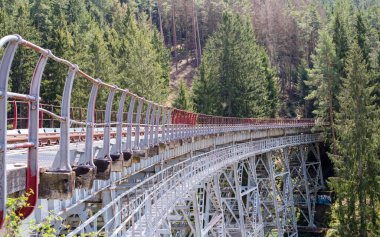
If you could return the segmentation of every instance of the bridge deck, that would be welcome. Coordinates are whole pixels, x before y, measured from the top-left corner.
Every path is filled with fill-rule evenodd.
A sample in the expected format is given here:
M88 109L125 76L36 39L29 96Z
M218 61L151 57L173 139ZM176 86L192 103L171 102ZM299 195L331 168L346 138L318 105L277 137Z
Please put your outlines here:
M26 198L28 206L19 210L24 218L28 217L40 223L48 216L50 211L67 218L71 215L78 214L82 222L86 222L88 203L107 203L103 199L107 192L118 195L114 188L127 180L142 174L142 180L137 178L132 182L137 183L164 168L183 161L191 161L188 157L196 157L198 153L213 150L220 147L262 139L266 146L275 139L292 135L309 134L316 123L313 119L298 119L278 118L270 119L240 118L213 116L191 112L165 106L146 99L123 88L102 81L81 70L78 65L56 56L52 52L24 39L18 35L9 35L0 39L0 49L5 48L0 65L0 157L0 230L3 226L7 210L6 204L8 195L25 189L35 191ZM14 57L21 47L35 53L38 59L31 81L28 94L21 94L16 91L7 91ZM42 78L45 72L45 66L53 61L68 69L61 98L62 102L57 106L40 104L46 98L41 98L40 90ZM91 88L87 104L82 104L87 110L72 107L73 86L78 79L86 80ZM19 119L17 110L25 107L26 117ZM91 225L86 226L85 231L93 230L97 231L97 221ZM96 108L98 104L106 109L101 112L101 120L97 115ZM108 95L106 102L98 93L99 88ZM41 129L47 122L52 126L60 126L60 128ZM107 202L112 203L118 198L110 194ZM122 136L127 136L127 146L122 146ZM106 224L112 217L105 215ZM29 129L8 130L12 127L16 129L21 127ZM111 143L116 143L114 151ZM77 172L86 168L86 172ZM29 62L34 57L25 59ZM52 170L45 170L52 165ZM43 209L36 209L40 204ZM84 127L77 131L76 127ZM278 231L284 229L277 226ZM12 113L14 118L8 118ZM144 174L149 169L150 174ZM236 157L242 155L237 152ZM112 161L104 157L111 157ZM222 165L224 160L219 160ZM117 105L117 111L113 108ZM305 199L310 200L309 195Z
M120 178L129 176L144 169L160 163L162 159L169 160L177 156L188 154L197 150L201 150L215 146L221 146L235 142L239 142L246 141L250 139L258 139L266 137L276 137L288 134L293 134L306 133L310 132L310 126L306 125L302 127L296 127L292 125L287 125L265 126L259 125L245 131L228 132L226 133L223 132L214 134L215 137L205 138L201 141L195 141L197 138L184 143L182 149L179 143L172 145L182 139L166 143L163 153L152 157L146 157L139 162L134 162L128 167L124 167L124 171L116 176ZM8 193L12 193L20 191L24 189L26 176L25 174L27 158L27 149L16 149L7 151L7 161L8 185ZM40 146L38 154L39 154L38 162L40 169L50 168L59 149L59 145ZM70 143L71 156L78 151L83 151L85 148L85 141ZM95 154L103 148L103 140L93 141ZM140 135L140 140L144 140L144 135ZM115 143L115 139L111 139L111 145ZM132 143L134 142L134 137L131 137ZM204 135L199 135L198 138L204 137ZM78 153L75 158L78 159ZM146 147L144 151L146 152Z

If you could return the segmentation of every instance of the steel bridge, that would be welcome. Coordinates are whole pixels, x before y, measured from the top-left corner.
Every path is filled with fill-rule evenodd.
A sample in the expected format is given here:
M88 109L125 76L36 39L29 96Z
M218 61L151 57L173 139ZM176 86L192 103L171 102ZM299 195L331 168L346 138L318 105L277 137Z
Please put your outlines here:
M18 211L25 218L24 225L31 219L41 224L51 213L62 218L51 223L57 231L57 235L76 236L196 236L223 236L228 237L243 236L298 236L297 228L300 223L313 228L317 193L324 185L320 157L319 144L323 141L315 120L305 119L261 119L220 117L194 113L164 106L148 100L129 91L94 78L82 71L79 67L24 39L18 35L11 35L0 39L2 59L0 66L0 224L5 234L6 199L33 190L27 199L28 205ZM29 95L9 91L8 84L16 50L33 50L39 56L31 81ZM41 103L40 89L45 67L51 61L68 68L61 101L60 105L49 105ZM71 106L74 80L86 80L91 89L86 109ZM109 97L103 102L98 92L100 88L107 91ZM26 232L25 235L38 236L43 233ZM95 109L100 103L105 109Z

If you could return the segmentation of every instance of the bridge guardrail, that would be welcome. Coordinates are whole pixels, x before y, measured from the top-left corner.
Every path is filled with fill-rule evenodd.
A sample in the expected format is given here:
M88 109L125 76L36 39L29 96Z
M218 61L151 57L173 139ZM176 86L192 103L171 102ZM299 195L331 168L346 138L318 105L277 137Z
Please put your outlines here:
M208 176L226 166L246 157L267 152L273 149L279 149L284 147L311 143L320 141L321 137L320 134L305 134L296 136L282 137L250 142L229 147L217 149L207 153L199 155L178 163L163 170L146 179L132 188L126 191L109 203L67 235L69 237L84 234L85 229L90 227L92 223L96 223L98 218L102 218L104 214L111 211L114 206L124 206L114 216L110 217L103 227L97 230L96 234L106 234L106 236L119 236L122 232L124 236L127 231L134 232L139 222L146 218L146 222L148 231L144 236L153 236L155 229L171 207L185 197L187 191ZM155 204L172 190L178 189L179 187L183 188L174 192L174 196L170 196L166 206L163 205L158 208ZM156 209L155 212L151 212L154 205ZM122 202L125 205L115 205Z
M248 129L255 126L314 126L314 120L308 119L270 119L236 118L205 115L177 109L155 103L129 91L90 76L80 69L77 65L56 56L49 50L40 47L24 39L18 35L9 35L0 39L0 50L5 47L0 66L0 199L0 227L2 226L5 216L5 207L7 195L6 190L6 163L7 149L14 148L28 148L26 190L33 190L33 194L28 197L29 206L20 211L26 219L33 211L38 198L38 180L39 174L38 163L39 129L43 124L43 116L51 117L60 125L59 154L49 171L65 173L72 172L74 168L82 167L96 170L97 165L108 165L113 160L122 159L123 155L133 150L151 146L160 143L202 134L209 134L224 131L238 131L243 128ZM8 91L8 83L14 55L20 46L35 51L39 56L31 81L30 89L28 94L22 94ZM48 61L53 61L67 67L67 74L63 90L62 100L59 106L60 113L48 110L54 108L50 105L44 106L41 102L45 98L40 98L40 89L43 73ZM13 128L18 128L17 105L22 100L27 107L26 115L28 134L28 141L9 145L7 141L8 117L8 107L10 102L14 117L12 123ZM71 100L74 80L85 79L90 83L91 89L87 109L79 109L86 114L86 121L74 118L69 114L74 110L71 106ZM85 127L85 150L79 161L78 167L72 167L69 148L70 138L70 128L75 125ZM103 121L99 122L95 119L96 113L95 106L99 88L107 89L108 97L105 106ZM104 133L103 138L104 144L101 156L94 157L93 148L94 131L96 126L104 126ZM116 144L113 150L109 150L110 132L110 127L116 127ZM112 116L112 107L116 94L120 97L116 116ZM126 127L126 143L122 144L123 131ZM124 113L124 108L127 101L129 102L128 111ZM145 138L140 140L140 130Z

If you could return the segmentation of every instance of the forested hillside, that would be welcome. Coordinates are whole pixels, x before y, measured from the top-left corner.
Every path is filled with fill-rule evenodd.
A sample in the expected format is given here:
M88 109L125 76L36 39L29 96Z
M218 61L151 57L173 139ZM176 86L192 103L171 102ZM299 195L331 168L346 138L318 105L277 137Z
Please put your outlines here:
M145 14L139 12L134 8L116 1L44 0L28 1L18 0L0 1L0 29L1 35L16 33L29 40L49 49L56 55L78 64L82 70L104 81L109 82L128 89L151 100L159 102L164 102L168 92L170 63L170 55L161 38L158 31L152 25ZM67 70L52 63L48 63L41 88L44 103L57 103L62 92ZM30 78L34 66L23 62L24 57L32 57L30 51L20 51L16 57L16 65L12 68L11 79L11 87L21 92L25 92L28 87L28 81L24 78ZM83 81L77 81L78 85L74 85L75 93L73 102L77 105L85 105L85 101L82 95L87 93L89 86Z
M380 236L380 164L379 160L380 52L380 2L376 0L144 0L0 0L0 35L17 34L43 47L51 49L54 54L76 63L90 75L128 89L151 100L168 104L171 70L180 77L182 67L189 65L195 76L193 81L180 80L174 106L178 108L209 114L242 117L300 117L314 118L325 123L326 142L334 165L335 177L328 180L328 187L335 192L336 201L332 209L329 236ZM50 62L43 77L42 96L44 103L56 104L60 101L67 69ZM30 60L37 57L29 51L22 50L17 53L11 74L10 87L17 92L26 92L34 67ZM76 81L73 103L79 106L85 105L90 88L84 80Z

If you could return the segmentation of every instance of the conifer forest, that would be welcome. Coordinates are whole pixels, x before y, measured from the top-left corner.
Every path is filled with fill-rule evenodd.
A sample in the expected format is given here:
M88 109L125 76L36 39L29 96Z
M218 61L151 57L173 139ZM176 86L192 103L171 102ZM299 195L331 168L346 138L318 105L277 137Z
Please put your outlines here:
M380 0L0 0L0 35L17 34L28 40L51 50L54 54L77 64L85 72L104 81L129 90L150 100L181 109L207 114L234 117L275 118L314 118L327 124L324 129L327 156L323 158L323 166L327 189L332 192L333 202L329 208L322 213L323 219L317 224L326 230L326 236L358 236L363 237L380 236L380 18ZM60 103L67 71L62 65L51 63L46 66L41 87L41 96L43 103L55 105ZM19 93L27 93L30 80L23 80L32 76L36 60L25 60L37 56L26 49L17 51L10 77L10 89ZM74 81L72 105L85 108L91 88L85 80ZM104 109L104 104L96 104L97 108ZM100 96L106 97L106 93L100 92Z

